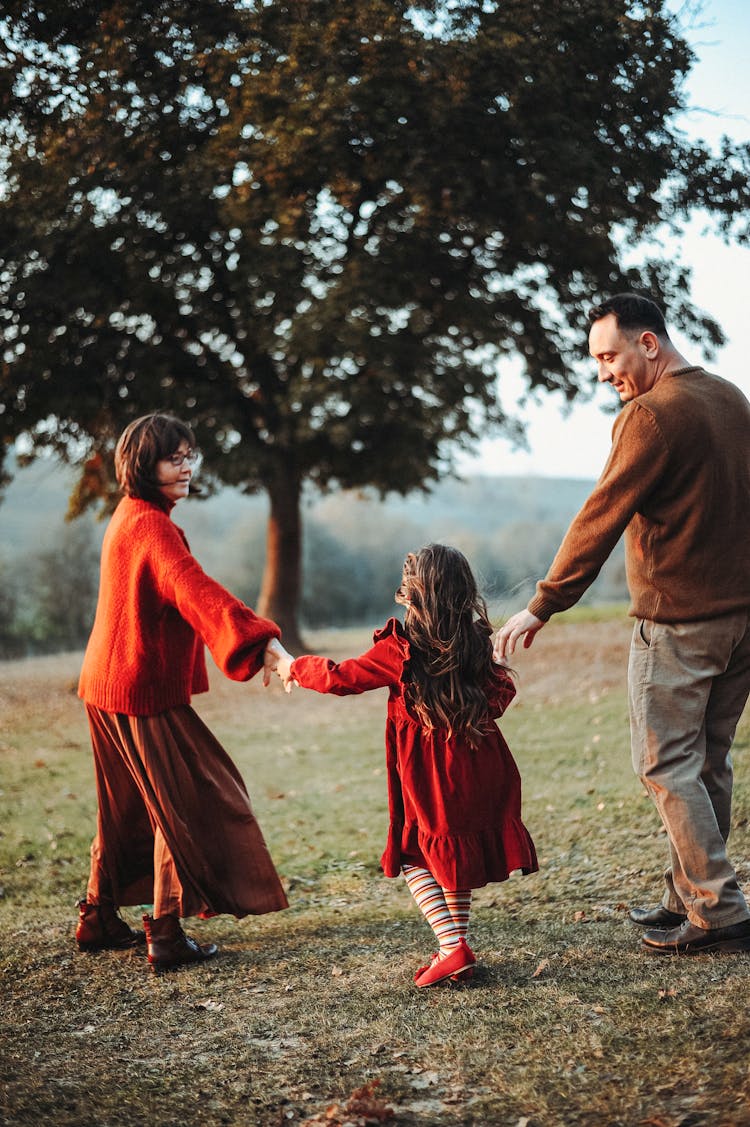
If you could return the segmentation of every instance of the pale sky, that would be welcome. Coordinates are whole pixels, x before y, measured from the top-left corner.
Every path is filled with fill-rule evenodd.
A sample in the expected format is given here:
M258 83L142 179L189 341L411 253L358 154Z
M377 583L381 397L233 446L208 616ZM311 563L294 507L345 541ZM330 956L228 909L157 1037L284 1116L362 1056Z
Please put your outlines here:
M519 413L526 422L530 451L514 450L504 438L483 442L473 457L463 457L459 464L463 474L532 475L597 479L608 453L613 416L603 409L619 402L611 387L598 387L593 399L562 415L562 396L540 394L538 401L517 409L516 401L524 386L511 372L502 378L503 403L508 413ZM698 58L686 81L687 103L694 108L679 123L687 132L715 144L723 133L740 142L750 142L750 0L706 0L701 17L695 17L685 33ZM742 334L750 316L750 247L727 247L718 237L703 233L703 223L695 221L680 247L681 258L693 268L692 296L696 305L710 313L721 325L729 342L709 363L700 348L671 330L675 343L688 360L703 364L736 384L750 397L750 367ZM670 6L677 12L687 6L675 0Z

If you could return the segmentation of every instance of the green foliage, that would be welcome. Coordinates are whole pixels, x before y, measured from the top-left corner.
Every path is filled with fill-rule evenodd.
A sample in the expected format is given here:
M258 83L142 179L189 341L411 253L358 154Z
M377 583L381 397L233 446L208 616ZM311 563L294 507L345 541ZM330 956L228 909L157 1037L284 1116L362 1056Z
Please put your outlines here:
M436 442L470 427L463 404L474 396L491 409L496 359L510 350L523 352L531 383L575 389L566 321L579 319L583 300L624 280L614 237L638 238L678 211L664 184L679 166L683 207L687 179L713 176L714 210L728 219L741 213L740 201L727 202L744 154L727 151L723 183L701 147L690 147L670 123L681 104L680 81L690 64L690 52L662 5L588 3L453 5L465 26L431 29L411 19L407 5L373 0L345 12L330 0L238 6L216 0L191 7L114 7L89 2L66 14L30 4L7 6L5 71L7 191L4 204L6 291L14 300L7 318L27 347L8 351L20 408L35 425L43 402L63 420L71 415L69 376L85 396L72 415L93 424L93 405L118 423L150 401L165 399L182 406L195 390L197 416L222 448L232 425L244 439L237 480L263 484L265 465L250 467L250 455L269 458L272 444L300 451L300 468L320 480L371 481L374 464L393 487L390 423L434 463ZM31 351L50 367L28 379ZM206 391L214 391L214 417L207 418ZM684 280L665 271L661 280L672 288ZM540 305L554 297L564 317ZM102 394L87 404L97 376Z
M83 649L93 623L98 588L99 549L90 524L64 525L56 547L3 560L0 569L4 593L0 602L0 658Z
M14 571L5 560L0 559L0 658L21 656L25 650L18 624L18 603L19 599L18 578Z
M553 617L550 621L551 625L567 625L579 623L595 623L621 621L626 617L628 604L626 600L618 602L602 602L595 605L581 604Z
M29 625L28 635L36 650L50 651L80 649L87 639L93 622L98 587L99 569L99 551L90 524L66 525L60 542L55 549L44 552L29 562L27 595L33 591L35 614Z
M624 287L645 288L667 301L671 317L704 343L722 339L719 328L690 305L687 273L670 259L623 266L623 250L681 224L695 206L715 217L728 235L745 233L749 151L726 143L717 157L689 141L674 125L692 55L664 1L610 0L462 0L449 6L375 0L344 6L337 0L114 4L93 0L68 5L9 0L0 29L1 160L5 182L0 204L0 321L5 343L0 372L0 437L5 445L22 434L34 451L48 447L89 468L78 508L105 492L113 440L129 418L162 407L187 417L198 431L208 477L269 493L279 548L269 564L278 579L263 591L270 604L299 597L297 513L302 483L408 491L434 479L450 465L450 449L493 427L518 428L501 412L496 393L497 368L510 354L522 357L529 386L579 392L580 339L571 333L593 296Z

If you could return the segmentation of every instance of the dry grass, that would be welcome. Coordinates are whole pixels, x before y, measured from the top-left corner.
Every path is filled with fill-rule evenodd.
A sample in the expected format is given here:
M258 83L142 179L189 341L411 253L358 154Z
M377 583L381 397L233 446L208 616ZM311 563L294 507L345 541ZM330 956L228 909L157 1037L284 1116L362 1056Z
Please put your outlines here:
M400 881L387 881L378 871L386 808L382 745L385 702L381 693L345 700L232 684L214 675L212 692L195 704L242 768L273 855L289 887L290 910L255 920L190 922L193 934L220 942L221 956L208 965L155 977L136 953L80 956L73 945L74 901L84 888L94 814L93 779L85 721L74 691L78 655L0 665L2 792L0 796L0 928L3 1018L0 1034L0 1123L74 1125L250 1125L376 1123L446 1127L451 1125L680 1127L750 1125L746 1006L750 961L741 956L662 960L642 956L624 907L655 899L667 850L654 813L630 771L624 682L629 625L613 621L551 625L529 651L517 658L521 693L502 725L525 778L525 818L540 848L541 873L478 892L471 936L483 965L473 984L418 992L412 985L412 972L433 949L428 933ZM739 732L733 854L745 879L750 877L748 750L750 727L747 716ZM367 644L363 635L338 634L314 639L319 648L344 656Z

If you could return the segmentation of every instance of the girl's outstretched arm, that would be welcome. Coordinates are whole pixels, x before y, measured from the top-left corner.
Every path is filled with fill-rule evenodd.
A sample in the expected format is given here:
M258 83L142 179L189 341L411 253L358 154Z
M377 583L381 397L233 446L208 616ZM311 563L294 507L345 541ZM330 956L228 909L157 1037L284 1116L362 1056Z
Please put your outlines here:
M290 677L301 686L323 693L338 695L352 695L395 684L400 680L406 654L404 639L392 634L378 639L370 650L357 657L338 663L321 656L305 655L295 659L290 668Z

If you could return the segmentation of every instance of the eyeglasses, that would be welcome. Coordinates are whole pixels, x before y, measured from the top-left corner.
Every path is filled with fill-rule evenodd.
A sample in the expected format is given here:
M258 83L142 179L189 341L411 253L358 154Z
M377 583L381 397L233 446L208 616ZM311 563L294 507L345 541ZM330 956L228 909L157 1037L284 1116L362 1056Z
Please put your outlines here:
M183 452L177 452L164 459L170 463L174 468L181 468L186 461L190 467L194 467L200 459L200 453L192 449Z

